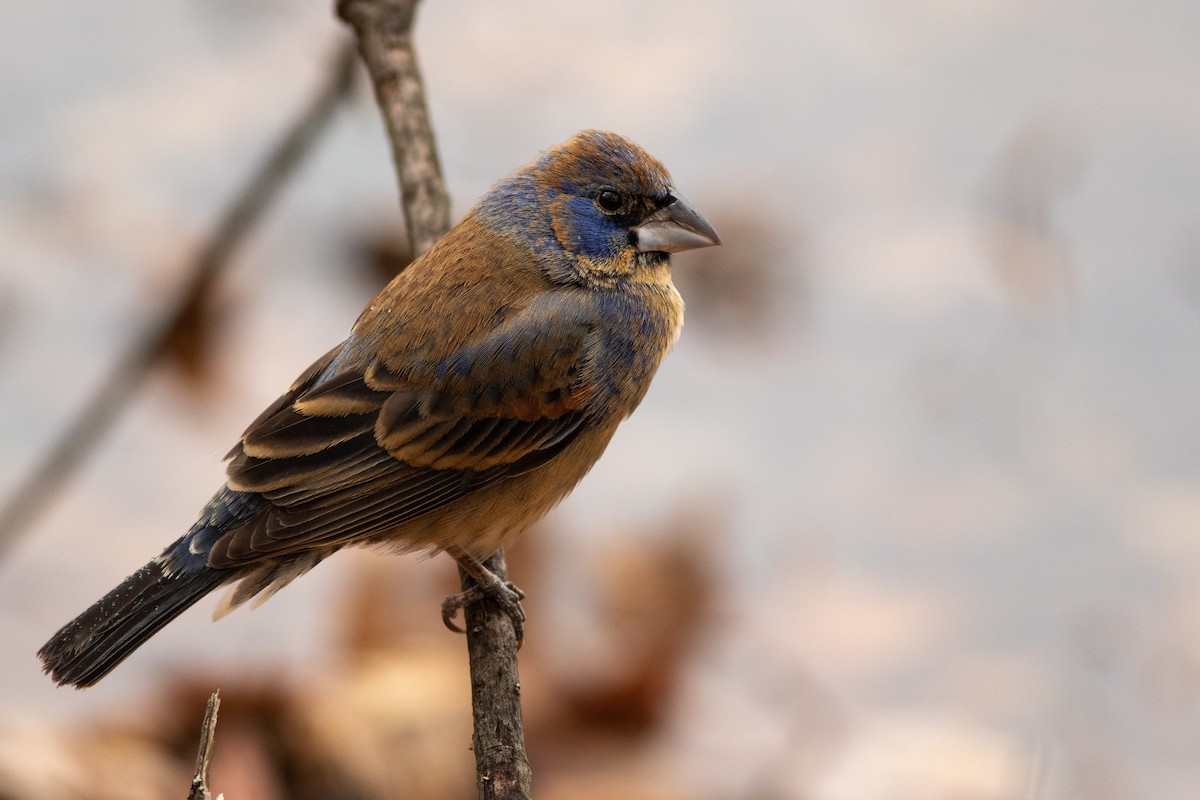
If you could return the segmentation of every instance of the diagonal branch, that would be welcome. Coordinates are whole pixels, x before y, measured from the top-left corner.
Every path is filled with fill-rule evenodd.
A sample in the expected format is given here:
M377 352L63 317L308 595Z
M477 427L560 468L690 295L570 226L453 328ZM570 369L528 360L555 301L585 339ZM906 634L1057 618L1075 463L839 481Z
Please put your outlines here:
M356 31L362 56L368 68L390 140L401 191L403 209L413 253L422 253L450 228L449 200L441 175L421 78L413 51L411 31L417 0L338 0L337 12ZM474 739L479 800L522 800L530 797L531 773L525 752L515 634L509 616L492 601L484 600L466 607L467 641L471 673ZM502 580L508 580L503 550L486 561L484 565ZM475 584L470 576L459 570L464 591Z
M105 434L182 328L208 298L214 284L285 183L308 155L331 118L336 106L351 91L355 64L353 47L348 45L340 49L328 79L289 127L219 220L211 236L196 255L190 270L191 276L175 304L160 319L150 324L112 369L107 378L24 483L18 487L0 510L0 556L60 491Z

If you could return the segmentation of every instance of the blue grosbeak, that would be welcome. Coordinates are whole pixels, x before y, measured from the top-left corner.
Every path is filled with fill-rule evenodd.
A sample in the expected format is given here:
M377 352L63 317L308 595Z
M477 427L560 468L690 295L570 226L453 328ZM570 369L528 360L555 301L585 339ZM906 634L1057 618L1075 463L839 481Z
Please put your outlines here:
M227 479L186 534L58 633L39 652L47 672L59 683L85 687L102 678L157 631L217 586L237 582L217 616L255 596L261 601L345 545L384 545L399 551L446 551L476 579L481 592L498 600L512 614L520 639L520 593L480 564L557 504L598 460L620 422L635 409L682 326L683 302L670 280L669 253L720 243L711 226L676 195L666 168L634 144L616 134L585 130L507 177L485 194L465 218L369 303L347 339L307 368L288 391L253 421L228 456ZM448 625L458 608L478 595L448 597L442 611Z

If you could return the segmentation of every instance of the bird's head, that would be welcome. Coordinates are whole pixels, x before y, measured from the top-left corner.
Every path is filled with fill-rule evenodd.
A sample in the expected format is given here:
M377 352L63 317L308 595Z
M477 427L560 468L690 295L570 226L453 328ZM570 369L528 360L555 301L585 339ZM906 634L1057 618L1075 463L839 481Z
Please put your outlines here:
M484 203L493 213L508 214L509 219L523 226L523 233L536 248L564 258L550 259L551 278L559 282L611 285L637 278L643 270L662 270L670 253L720 244L719 238L707 221L680 198L662 164L630 141L614 133L588 130L543 153L538 159L507 178L489 194L500 203ZM528 211L535 207L537 219Z

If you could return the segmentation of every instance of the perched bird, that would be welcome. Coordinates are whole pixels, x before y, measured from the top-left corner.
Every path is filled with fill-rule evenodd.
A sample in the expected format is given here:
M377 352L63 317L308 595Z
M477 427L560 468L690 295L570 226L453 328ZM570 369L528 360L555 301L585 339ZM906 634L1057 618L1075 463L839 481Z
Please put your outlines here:
M502 603L521 636L520 592L480 564L557 504L597 461L620 423L635 409L681 329L684 305L670 278L669 253L720 244L712 227L679 197L664 166L631 142L611 132L583 131L500 181L432 248L394 279L363 311L347 339L315 362L247 428L228 456L227 479L186 534L55 635L39 652L47 673L60 684L91 686L176 616L220 585L236 583L217 616L256 596L260 602L343 546L382 545L397 551L445 551L477 580L479 591L448 597L442 611L449 626L458 608L484 594Z

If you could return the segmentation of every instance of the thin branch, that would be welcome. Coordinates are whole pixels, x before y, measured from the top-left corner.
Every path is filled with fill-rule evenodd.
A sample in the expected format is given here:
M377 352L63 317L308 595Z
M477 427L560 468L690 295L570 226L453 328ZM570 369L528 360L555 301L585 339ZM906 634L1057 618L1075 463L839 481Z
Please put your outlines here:
M339 101L349 93L353 83L355 62L353 46L347 44L338 52L331 75L287 130L223 214L213 232L192 262L191 276L175 304L147 328L112 369L107 378L24 483L16 489L0 511L0 556L60 491L118 417L180 330L209 296L213 285L288 179L307 156L328 123Z
M401 192L403 211L413 252L420 255L450 228L449 198L443 181L421 79L412 45L412 25L418 0L337 0L337 14L355 30L364 62L367 66L390 139ZM471 676L474 735L479 800L525 800L530 797L531 773L525 753L515 635L509 615L488 599L466 606L465 615ZM508 580L504 554L502 549L484 563L500 580ZM469 575L459 570L464 591L474 584Z
M473 743L477 769L478 793L479 800L529 800L532 775L525 749L517 654L517 642L511 618L493 600L485 599L468 605L464 609L472 683ZM504 551L500 550L484 562L484 566L503 580L508 580ZM459 573L464 591L474 585L473 579L461 567Z
M219 692L214 692L208 700L202 726L195 771L190 790L187 800L211 800L212 795L208 785L213 751L215 744L215 734L218 714L220 703Z
M402 208L413 254L423 253L451 227L450 200L443 179L425 98L424 88L412 44L411 31L417 0L339 0L337 10L340 17L356 31L362 57L368 69L388 133L400 187Z

